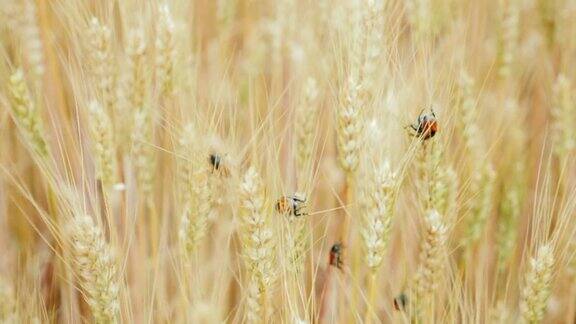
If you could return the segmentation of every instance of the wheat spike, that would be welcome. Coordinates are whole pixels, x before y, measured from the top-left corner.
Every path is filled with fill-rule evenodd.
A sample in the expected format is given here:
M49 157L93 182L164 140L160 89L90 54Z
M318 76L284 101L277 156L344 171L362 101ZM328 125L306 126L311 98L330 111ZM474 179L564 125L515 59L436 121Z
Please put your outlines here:
M119 315L119 303L118 299L119 287L117 278L115 261L99 227L94 224L91 217L84 215L73 218L70 230L71 244L74 261L74 266L85 300L89 306L96 323L117 323Z

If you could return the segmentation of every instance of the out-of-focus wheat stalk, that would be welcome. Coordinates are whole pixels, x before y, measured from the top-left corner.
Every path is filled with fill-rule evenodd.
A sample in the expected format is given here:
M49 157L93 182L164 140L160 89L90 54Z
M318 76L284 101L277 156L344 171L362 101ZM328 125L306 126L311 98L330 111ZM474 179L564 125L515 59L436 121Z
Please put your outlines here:
M129 31L126 44L127 64L128 69L125 84L127 98L129 103L129 107L131 111L143 108L146 101L148 81L147 76L146 60L147 50L146 35L141 27Z
M504 78L509 77L514 70L514 64L517 54L518 47L519 21L520 17L518 0L510 0L508 1L500 1L499 4L502 9L500 12L500 32L498 36L499 46L498 50L499 68L498 73Z
M554 118L554 122L552 126L552 132L555 153L563 167L567 161L568 154L576 148L576 132L573 126L576 122L576 100L574 94L574 89L571 80L566 76L562 74L558 76L553 88L553 103L551 113Z
M210 215L213 211L213 207L211 187L209 184L209 172L207 158L203 159L207 154L202 154L202 150L193 147L196 134L189 124L183 133L180 143L186 160L180 161L180 175L182 195L182 216L180 227L179 239L185 253L189 257L196 249L201 240L206 236Z
M471 247L480 238L484 231L486 223L493 209L494 201L495 180L496 176L494 168L489 161L480 163L486 159L486 153L482 135L479 130L477 119L477 105L474 94L474 80L469 76L467 72L461 72L459 85L461 93L461 97L460 112L462 116L461 124L464 143L469 155L470 166L469 173L470 178L469 191L472 194L469 205L469 216L466 223L466 232L463 241L469 252Z
M97 179L101 180L104 188L108 190L116 183L117 176L116 172L117 172L115 152L115 145L113 135L114 133L112 123L106 112L100 103L96 101L89 102L89 119L91 134L93 142L94 154L96 157L96 175Z
M296 122L299 126L296 130L296 161L299 177L304 179L299 181L303 183L312 168L312 158L316 136L315 130L317 125L318 105L317 99L319 95L317 81L313 78L309 76L304 86L304 98L302 103L297 107L296 114Z
M156 82L160 95L164 98L169 97L174 93L175 79L175 62L177 54L175 44L175 25L170 8L167 3L162 3L158 9L158 23L156 27L155 56L155 74Z
M149 81L149 72L147 68L147 47L146 36L142 27L132 29L128 32L125 46L125 50L127 58L125 75L122 89L122 93L126 100L124 109L119 109L118 116L121 122L119 126L121 128L118 132L120 136L119 140L120 148L128 142L126 136L129 134L135 134L143 130L132 131L134 126L131 122L138 123L135 119L134 113L147 108L149 101L149 95L148 91Z
M17 323L18 321L16 305L16 301L15 297L14 290L10 284L1 278L0 279L0 322L5 323Z
M155 171L156 165L154 142L154 124L152 116L152 110L148 107L144 107L135 111L132 137L132 157L139 191L143 194L144 199L150 199L154 188Z
M106 112L111 115L116 114L116 107L118 99L117 78L117 65L115 59L113 48L112 31L108 26L103 25L96 17L92 17L89 22L89 27L87 32L88 52L91 59L91 71L94 75L98 99L102 104Z
M25 141L40 158L44 159L48 158L49 150L48 146L46 142L40 115L34 102L34 100L31 96L25 80L23 70L17 69L10 77L9 97L14 119L19 128L22 135Z
M447 228L438 212L434 210L430 210L424 218L425 233L421 246L419 261L419 267L415 275L413 291L414 299L413 303L416 308L413 312L417 314L420 312L424 312L435 302L434 295L442 285L446 260L446 242L448 233Z
M37 7L35 2L31 0L24 0L19 3L21 11L19 17L20 22L16 27L15 31L20 34L23 50L23 54L25 57L32 73L35 85L39 89L45 72L43 46L40 34L37 16Z

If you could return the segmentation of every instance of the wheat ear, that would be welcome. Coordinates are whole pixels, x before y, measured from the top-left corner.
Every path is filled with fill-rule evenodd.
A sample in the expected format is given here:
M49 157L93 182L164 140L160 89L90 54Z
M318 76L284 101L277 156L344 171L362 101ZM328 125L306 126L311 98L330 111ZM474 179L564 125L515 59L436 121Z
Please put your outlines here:
M102 181L103 187L109 189L116 183L116 171L115 146L113 136L114 133L112 123L108 115L100 103L93 101L89 105L89 117L90 129L93 142L94 152L96 159L96 177Z
M248 303L247 313L252 314L259 313L259 321L266 321L268 310L268 294L275 280L276 272L274 265L276 255L275 252L276 247L273 230L271 224L270 214L267 207L265 193L261 178L254 167L250 167L245 174L242 182L240 186L241 202L241 218L242 222L241 231L241 235L244 258L250 280L250 286L249 296L258 296L257 311L252 303Z
M32 98L28 87L26 83L22 69L18 69L10 76L9 91L9 97L14 119L26 144L30 146L34 152L44 159L48 157L49 151L41 121L41 117Z
M116 272L116 265L108 245L105 241L104 237L100 228L93 222L91 217L83 215L74 218L72 221L70 231L74 264L74 268L80 284L84 298L89 306L96 323L117 323L119 319L119 302L118 297L119 289L119 285Z
M520 309L523 320L527 323L540 323L544 317L547 304L551 291L552 277L555 263L552 247L548 244L544 244L538 248L535 256L530 259L530 267L526 275L521 297Z
M364 220L361 232L366 252L366 262L370 270L368 287L369 291L368 298L368 305L365 316L365 322L370 322L376 292L376 284L378 269L384 258L387 246L390 239L390 233L395 206L397 181L395 173L392 170L387 160L370 173L368 182L370 185L365 189L364 194L366 198L366 206L364 214Z
M156 27L155 56L155 64L156 82L161 97L169 97L174 93L175 78L175 62L177 54L175 44L175 24L168 4L165 3L160 5L158 15L159 13L158 23Z
M92 17L89 23L88 33L89 53L91 60L92 68L96 81L97 94L104 107L108 114L115 114L117 101L117 70L112 45L112 30L106 26L102 25L96 17Z
M190 184L191 187L189 191L190 195L186 200L180 227L179 237L185 252L188 257L195 251L199 243L206 235L208 224L208 220L212 211L212 200L210 187L208 181L209 174L207 167L198 166L194 172Z
M419 258L419 267L415 276L415 300L416 306L419 310L432 301L435 292L442 282L444 265L446 261L446 252L447 227L444 223L440 214L434 210L430 210L427 214L424 220L425 224L425 234L424 239L421 245L421 250Z

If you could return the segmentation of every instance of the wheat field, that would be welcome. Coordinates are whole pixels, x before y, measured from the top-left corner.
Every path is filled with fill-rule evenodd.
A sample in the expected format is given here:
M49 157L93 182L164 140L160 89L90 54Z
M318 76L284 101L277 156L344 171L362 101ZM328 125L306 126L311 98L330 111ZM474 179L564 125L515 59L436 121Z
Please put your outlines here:
M576 0L109 0L0 0L0 323L576 323Z

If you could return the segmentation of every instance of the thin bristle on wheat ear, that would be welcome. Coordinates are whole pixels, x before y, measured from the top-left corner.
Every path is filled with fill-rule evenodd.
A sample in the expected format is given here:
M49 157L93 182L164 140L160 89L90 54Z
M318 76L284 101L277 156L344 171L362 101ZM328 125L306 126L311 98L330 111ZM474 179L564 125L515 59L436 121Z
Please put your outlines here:
M526 275L523 289L522 290L522 296L520 305L520 309L523 320L527 323L537 323L541 322L545 314L547 303L551 293L551 286L555 260L551 244L544 244L538 248L535 256L530 259L530 267Z
M241 236L243 253L250 281L248 285L259 292L251 291L250 296L258 296L258 310L253 309L256 305L252 303L247 303L247 314L260 314L259 319L265 321L268 313L267 305L269 292L276 278L276 270L274 266L276 256L275 251L276 247L273 230L269 213L266 203L265 193L261 178L254 167L250 167L245 174L240 187L241 201L241 219L242 223L241 232Z
M96 323L117 323L119 315L119 302L118 298L119 288L115 262L109 247L105 240L101 230L93 221L91 217L84 215L75 217L72 221L70 228L71 246L74 262L73 266L81 287L82 293L86 301L89 306Z

